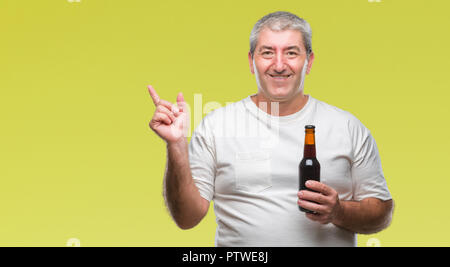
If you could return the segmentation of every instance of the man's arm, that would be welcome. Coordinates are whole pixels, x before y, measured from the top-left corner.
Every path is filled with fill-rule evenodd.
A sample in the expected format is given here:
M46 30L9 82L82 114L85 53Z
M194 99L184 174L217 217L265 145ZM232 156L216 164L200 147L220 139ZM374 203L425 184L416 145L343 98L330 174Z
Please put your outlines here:
M312 220L323 224L332 223L339 227L346 229L353 232L364 234L370 234L378 232L386 228L391 222L393 210L393 200L382 201L376 198L367 198L360 201L340 201L338 197L338 193L332 188L322 183L314 181L307 181L306 186L310 189L317 192L303 190L298 193L299 198L298 203L303 208L316 212L316 214L305 213L307 217Z
M152 86L148 86L148 89L156 108L155 112L149 125L152 130L166 142L167 148L167 161L164 179L163 193L166 205L172 217L178 226L182 229L188 229L197 225L206 214L209 207L209 201L201 197L192 177L189 161L189 157L187 137L187 132L189 125L189 110L180 92L177 97L177 106L160 98Z
M201 197L198 189L195 184L191 175L191 171L188 158L188 144L185 139L178 143L171 143L167 144L167 165L164 180L164 199L172 217L178 226L182 229L189 229L197 225L207 213L209 206L209 201Z
M340 201L340 209L336 216L331 222L337 226L341 227L350 231L362 234L372 234L380 231L388 227L392 219L393 209L393 200L382 201L382 200L375 198L367 198L360 201Z

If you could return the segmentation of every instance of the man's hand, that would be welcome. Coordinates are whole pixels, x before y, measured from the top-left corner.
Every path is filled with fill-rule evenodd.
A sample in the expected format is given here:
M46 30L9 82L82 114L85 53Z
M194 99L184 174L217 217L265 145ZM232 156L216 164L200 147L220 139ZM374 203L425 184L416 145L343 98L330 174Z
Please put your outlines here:
M161 99L151 85L149 85L148 89L156 108L154 115L149 124L150 128L164 140L168 143L175 143L186 138L189 130L190 120L189 109L181 92L177 97L177 105L173 104L170 102Z
M366 198L360 201L340 201L338 197L338 193L332 188L322 183L315 181L307 181L306 187L317 192L303 190L298 192L298 205L306 209L316 212L316 214L305 213L308 219L324 224L332 223L337 226L352 232L364 234L372 234L380 231L388 227L392 219L393 209L393 199L384 201L373 197Z
M306 187L317 192L312 192L307 190L303 190L298 192L298 205L308 210L316 212L317 214L305 213L308 218L314 221L319 222L323 224L327 224L333 221L339 213L341 207L337 192L332 188L322 183L315 181L311 180L306 182Z

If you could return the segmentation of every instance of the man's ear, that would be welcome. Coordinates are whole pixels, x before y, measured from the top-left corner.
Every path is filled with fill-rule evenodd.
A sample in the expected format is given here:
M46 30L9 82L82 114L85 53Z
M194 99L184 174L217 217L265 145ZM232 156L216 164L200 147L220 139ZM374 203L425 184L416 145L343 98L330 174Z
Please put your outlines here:
M252 74L256 73L254 71L253 61L252 56L250 50L248 53L248 57L250 69L250 70Z
M314 54L312 51L311 53L308 60L307 69L306 73L309 74L311 70L314 59Z

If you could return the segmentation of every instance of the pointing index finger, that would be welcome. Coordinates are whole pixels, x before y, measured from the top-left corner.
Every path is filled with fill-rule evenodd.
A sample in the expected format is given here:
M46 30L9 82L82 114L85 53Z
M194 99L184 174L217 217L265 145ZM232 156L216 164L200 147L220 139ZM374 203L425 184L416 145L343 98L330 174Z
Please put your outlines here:
M148 85L148 89L153 101L155 106L159 105L160 99L158 95L151 85Z

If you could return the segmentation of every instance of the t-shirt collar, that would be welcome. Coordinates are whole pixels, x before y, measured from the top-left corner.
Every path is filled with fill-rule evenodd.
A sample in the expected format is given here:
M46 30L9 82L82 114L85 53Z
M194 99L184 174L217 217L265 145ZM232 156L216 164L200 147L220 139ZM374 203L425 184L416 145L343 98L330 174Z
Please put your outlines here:
M261 109L252 101L251 97L257 94L253 94L244 99L244 104L247 110L249 111L260 119L273 121L277 121L281 124L285 124L290 123L304 119L306 115L310 112L314 103L314 98L309 95L305 95L309 97L308 98L307 103L303 107L303 108L295 113L289 115L283 116L274 116L266 112Z

